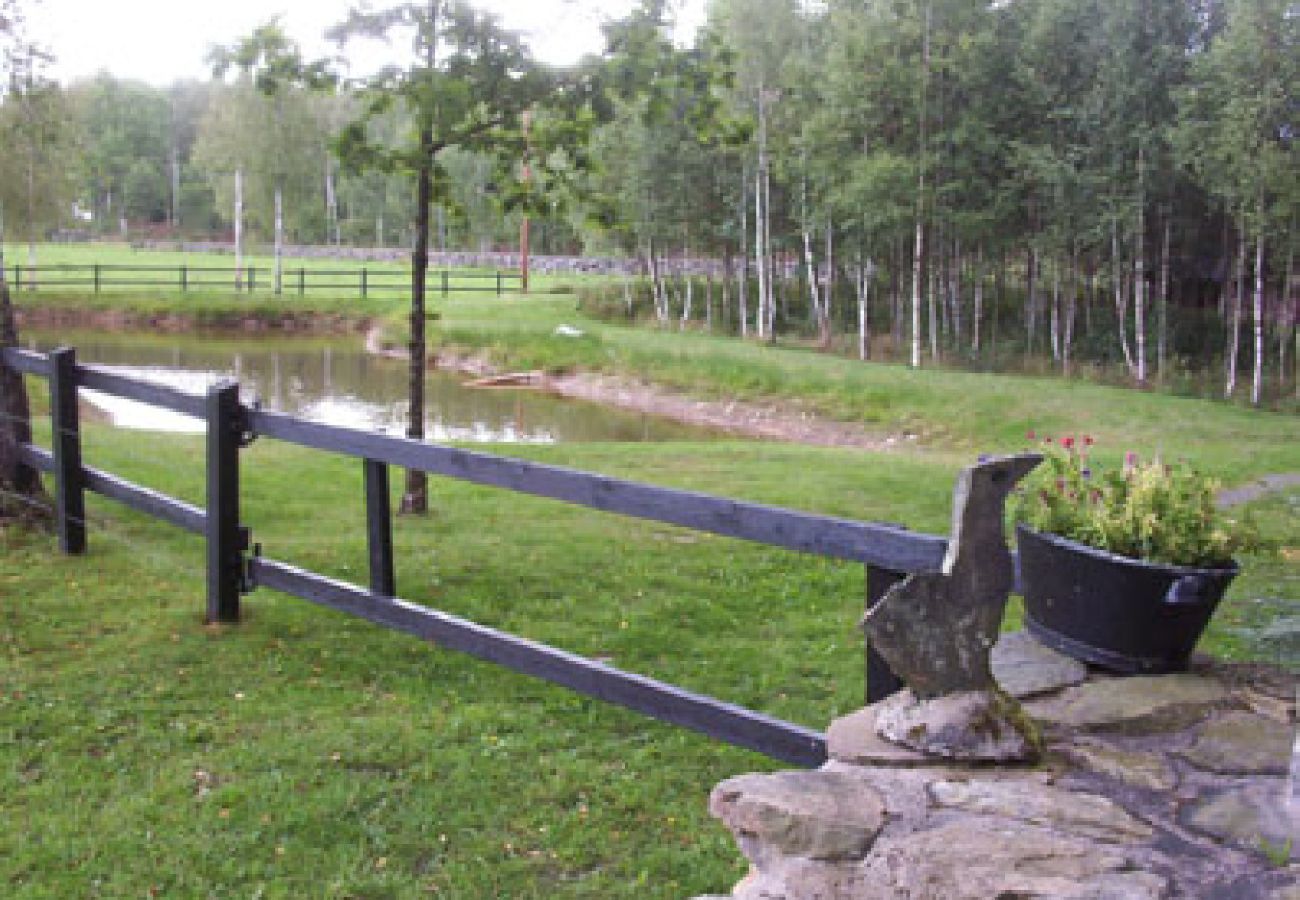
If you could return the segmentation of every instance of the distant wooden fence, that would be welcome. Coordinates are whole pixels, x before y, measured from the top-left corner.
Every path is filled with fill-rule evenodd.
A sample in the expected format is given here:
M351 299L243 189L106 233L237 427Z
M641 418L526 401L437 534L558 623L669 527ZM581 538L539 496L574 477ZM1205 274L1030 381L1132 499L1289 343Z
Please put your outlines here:
M219 290L240 293L268 292L301 296L324 293L356 295L363 299L377 296L410 294L411 274L390 268L318 269L303 267L284 267L277 291L273 267L127 265L89 264L11 265L9 283L13 289L27 291L55 288L87 289L96 294L115 290L144 289L182 293ZM522 289L521 273L504 271L443 270L429 271L426 286L427 291L447 296L451 292L491 292L497 295Z
M478 624L398 598L394 574L388 468L393 465L612 512L865 565L867 606L906 573L938 571L946 549L947 539L888 525L836 518L646 484L534 462L311 422L241 404L237 382L223 381L201 396L138 380L96 366L77 364L73 349L61 348L47 355L11 348L0 351L0 365L49 380L53 441L49 451L28 443L22 450L24 465L55 476L59 544L65 554L85 551L84 492L91 491L206 538L208 621L238 622L242 596L261 585L386 626L556 684L793 764L817 767L826 760L825 736L806 728ZM360 587L265 557L240 519L240 449L261 436L356 458L363 462L370 571L369 587ZM207 420L207 508L200 508L82 464L77 389L92 389ZM899 681L869 645L866 649L866 692L869 703L898 690Z

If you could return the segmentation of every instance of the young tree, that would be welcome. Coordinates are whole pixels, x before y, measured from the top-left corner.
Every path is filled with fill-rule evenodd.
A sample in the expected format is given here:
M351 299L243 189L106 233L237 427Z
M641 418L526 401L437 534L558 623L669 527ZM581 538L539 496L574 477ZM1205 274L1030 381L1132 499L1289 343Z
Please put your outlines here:
M416 198L409 350L409 416L407 436L418 441L424 437L424 375L426 367L426 285L430 236L430 212L436 188L446 197L440 153L452 147L489 153L510 162L520 160L524 144L522 113L540 103L567 103L576 115L566 121L554 116L549 134L535 124L530 136L533 146L544 146L584 119L576 113L584 94L583 85L563 81L536 62L518 34L504 29L494 17L478 12L462 0L431 0L399 4L382 10L356 9L330 35L341 44L363 38L408 37L411 51L405 66L391 65L355 85L361 104L360 115L344 128L337 146L345 166L354 172L369 169L406 174L415 180ZM406 110L412 123L411 133L396 145L377 140L370 124L396 106ZM427 512L427 481L423 472L409 470L401 507L410 514ZM534 191L547 183L536 171L529 184Z

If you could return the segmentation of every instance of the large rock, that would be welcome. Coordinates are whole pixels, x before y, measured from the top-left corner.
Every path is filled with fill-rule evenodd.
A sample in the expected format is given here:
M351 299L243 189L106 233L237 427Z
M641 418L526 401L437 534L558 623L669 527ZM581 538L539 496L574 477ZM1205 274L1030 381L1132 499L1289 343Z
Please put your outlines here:
M857 765L910 767L936 764L936 759L921 752L898 745L881 737L877 730L877 704L862 709L833 721L826 732L828 758L839 762Z
M1084 664L1044 646L1024 630L1003 634L992 649L990 661L993 677L1003 691L1012 696L1021 699L1079 684L1086 679L1088 672Z
M938 806L974 813L1023 821L1060 831L1115 843L1132 843L1148 840L1154 833L1149 826L1132 816L1116 803L1102 796L1066 790L1028 780L973 780L964 781L937 781L929 786L929 795Z
M710 797L710 812L733 832L744 855L761 871L785 855L820 860L861 859L868 851L885 821L885 804L880 794L861 778L835 771L786 771L769 774L747 774L726 780L716 787Z
M1177 777L1167 759L1162 754L1122 749L1099 743L1076 742L1057 748L1073 761L1096 773L1121 782L1132 787L1155 791L1169 791L1177 786Z
M989 826L983 822L959 821L909 835L880 839L867 860L847 867L794 859L772 871L753 875L736 887L736 900L972 900L1050 898L1057 900L1155 900L1166 895L1167 883L1161 875L1135 870L1127 857L1084 841L1018 825Z
M1221 774L1240 775L1262 774L1283 775L1287 773L1292 755L1292 730L1270 718L1242 712L1232 712L1211 720L1200 729L1194 746L1178 752L1181 756L1200 768Z
M1024 714L1016 701L995 691L969 691L920 700L909 690L903 690L876 704L876 727L880 735L894 743L929 755L946 759L986 762L1011 762L1032 761L1038 758L1041 746L1036 727Z
M1025 711L1040 722L1065 729L1133 734L1146 734L1183 728L1195 723L1228 698L1229 690L1217 680L1190 674L1116 678L1092 682L1069 688L1059 694L1025 703Z
M1246 849L1300 861L1300 807L1288 802L1287 789L1283 780L1272 780L1224 789L1187 807L1180 816L1184 824L1199 832Z

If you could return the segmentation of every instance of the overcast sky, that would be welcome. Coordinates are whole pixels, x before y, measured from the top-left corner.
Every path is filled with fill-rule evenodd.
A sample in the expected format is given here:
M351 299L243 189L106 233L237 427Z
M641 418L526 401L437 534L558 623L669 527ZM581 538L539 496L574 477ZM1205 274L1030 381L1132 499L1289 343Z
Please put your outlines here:
M32 35L52 50L57 58L51 75L64 83L105 70L120 78L138 79L161 87L179 79L206 79L210 73L203 61L210 45L229 44L275 16L311 58L334 50L321 36L326 28L342 20L357 0L37 0L29 15ZM573 62L584 53L601 50L599 24L604 18L620 16L632 7L632 0L478 0L475 5L497 12L507 27L526 33L537 57L557 65ZM692 29L702 18L703 0L686 0L679 30ZM372 47L367 63L373 67L379 49Z

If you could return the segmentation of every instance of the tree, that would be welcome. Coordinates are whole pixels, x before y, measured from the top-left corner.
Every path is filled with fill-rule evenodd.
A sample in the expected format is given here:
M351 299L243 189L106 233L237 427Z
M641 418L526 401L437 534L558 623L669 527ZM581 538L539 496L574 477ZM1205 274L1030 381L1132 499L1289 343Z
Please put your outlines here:
M424 438L424 375L426 367L426 284L430 235L430 211L436 190L446 198L445 170L438 157L450 148L490 153L506 167L522 155L521 113L542 102L567 102L576 112L583 94L581 84L565 83L535 62L520 36L501 27L493 16L480 13L461 0L430 0L399 4L380 11L355 10L330 35L340 43L363 38L386 38L401 33L410 39L411 55L406 66L390 66L355 85L361 106L358 117L345 126L336 147L346 168L356 173L369 169L406 174L415 180L416 196L409 348L409 416L407 436L418 441ZM370 126L396 106L408 113L413 129L397 144L384 142ZM423 472L408 469L401 510L412 513L427 512L427 481ZM531 141L541 145L571 128L557 118L547 135L534 126ZM536 174L529 184L545 183Z
M37 471L23 463L20 454L21 445L31 442L30 405L23 376L9 367L0 366L0 519L49 522L50 509ZM26 40L23 28L22 9L16 0L0 0L0 90L6 83L21 82L17 75L33 65L39 51ZM0 351L18 345L16 322L6 275L3 254L4 240L3 223L0 219Z
M1191 81L1179 96L1178 149L1204 188L1220 200L1236 221L1239 236L1238 289L1234 296L1234 317L1229 345L1225 393L1231 396L1236 378L1237 327L1247 271L1245 246L1250 235L1255 238L1253 305L1253 368L1251 403L1259 404L1262 387L1264 350L1264 301L1268 235L1284 231L1295 223L1300 204L1300 150L1297 146L1295 104L1300 92L1300 16L1288 0L1235 0L1227 5L1226 28L1207 50L1193 61Z
M273 19L231 46L216 48L208 55L215 75L220 78L233 67L255 91L243 95L260 115L249 116L258 127L251 136L245 131L238 136L233 156L237 159L256 158L263 175L271 181L273 198L274 270L274 294L281 294L284 238L284 210L286 183L291 173L301 174L320 170L294 159L294 151L313 159L323 152L323 136L313 119L304 90L320 90L334 86L334 80L323 62L306 64L296 43L289 39Z

